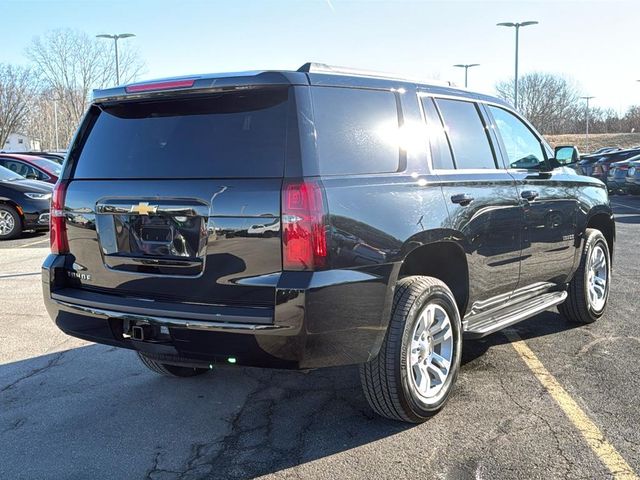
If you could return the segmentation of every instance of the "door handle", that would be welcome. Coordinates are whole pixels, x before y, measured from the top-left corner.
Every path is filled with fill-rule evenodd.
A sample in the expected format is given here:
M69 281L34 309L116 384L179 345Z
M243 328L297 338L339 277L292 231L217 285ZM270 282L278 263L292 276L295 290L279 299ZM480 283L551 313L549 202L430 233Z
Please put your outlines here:
M537 191L530 190L526 190L521 192L521 197L527 201L531 201L535 200L538 196L539 195Z
M462 206L465 206L471 203L474 199L475 198L467 194L457 194L452 196L451 197L451 201Z

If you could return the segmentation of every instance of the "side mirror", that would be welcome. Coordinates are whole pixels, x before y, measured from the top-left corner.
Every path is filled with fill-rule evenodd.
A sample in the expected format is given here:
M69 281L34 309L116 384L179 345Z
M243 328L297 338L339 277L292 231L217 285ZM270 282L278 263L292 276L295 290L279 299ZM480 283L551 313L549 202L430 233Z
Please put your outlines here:
M578 162L580 158L580 155L577 148L574 146L556 146L554 153L554 158L558 164L562 165L567 165Z

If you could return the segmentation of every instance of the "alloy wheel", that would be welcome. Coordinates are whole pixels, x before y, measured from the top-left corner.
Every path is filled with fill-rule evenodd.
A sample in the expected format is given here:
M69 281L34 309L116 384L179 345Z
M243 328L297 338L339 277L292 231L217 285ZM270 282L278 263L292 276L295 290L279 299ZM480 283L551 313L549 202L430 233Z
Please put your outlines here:
M587 283L589 304L594 311L601 311L604 307L607 296L607 286L609 276L607 255L601 245L596 244L592 251L589 259Z
M428 304L422 311L415 325L408 345L407 358L407 371L411 386L415 393L424 401L432 401L440 394L450 373L454 350L454 345L451 321L448 314L439 304Z
M15 220L12 214L5 210L0 210L0 235L5 236L11 234L15 227Z

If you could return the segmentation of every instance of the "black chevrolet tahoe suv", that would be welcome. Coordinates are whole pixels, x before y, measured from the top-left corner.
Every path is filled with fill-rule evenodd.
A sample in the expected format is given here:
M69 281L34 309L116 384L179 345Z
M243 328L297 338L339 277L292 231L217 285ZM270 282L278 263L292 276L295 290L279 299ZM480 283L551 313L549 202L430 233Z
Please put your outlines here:
M268 71L183 77L98 90L76 135L51 202L51 252L43 266L44 297L49 314L62 331L82 339L135 350L146 367L161 374L185 377L206 373L216 363L304 369L359 363L364 392L372 408L383 417L421 423L445 404L458 374L464 337L483 337L556 305L569 321L593 322L603 314L608 299L615 226L604 184L563 166L576 154L570 146L553 151L531 125L502 100L466 90L308 63L297 71Z

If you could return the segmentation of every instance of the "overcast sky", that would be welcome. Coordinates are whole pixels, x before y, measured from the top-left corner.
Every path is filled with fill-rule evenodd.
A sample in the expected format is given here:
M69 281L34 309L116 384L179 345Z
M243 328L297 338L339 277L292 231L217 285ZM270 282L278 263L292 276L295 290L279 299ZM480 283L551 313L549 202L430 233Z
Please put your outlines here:
M463 70L451 67L456 63L478 63L482 65L469 71L469 88L494 93L495 81L512 78L514 62L514 30L495 26L497 22L535 20L541 24L521 29L520 72L546 71L565 75L578 83L583 94L594 95L593 105L623 110L629 105L640 103L640 44L637 31L640 18L640 1L487 1L319 0L203 0L100 0L70 1L0 0L0 62L27 63L24 52L33 37L55 28L79 29L91 34L132 32L138 37L122 41L122 48L136 48L146 64L144 79L194 73L264 69L294 69L309 61L399 73L419 77L436 77L463 85Z

